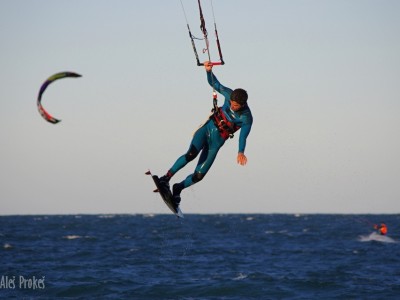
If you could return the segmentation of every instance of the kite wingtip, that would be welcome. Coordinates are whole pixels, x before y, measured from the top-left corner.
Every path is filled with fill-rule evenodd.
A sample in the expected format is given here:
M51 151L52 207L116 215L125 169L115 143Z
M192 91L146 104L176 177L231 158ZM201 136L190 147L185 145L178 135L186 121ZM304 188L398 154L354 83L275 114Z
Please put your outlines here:
M50 123L55 125L56 124L60 123L62 121L59 119L55 119L49 120L51 119L46 119L46 121L48 121Z

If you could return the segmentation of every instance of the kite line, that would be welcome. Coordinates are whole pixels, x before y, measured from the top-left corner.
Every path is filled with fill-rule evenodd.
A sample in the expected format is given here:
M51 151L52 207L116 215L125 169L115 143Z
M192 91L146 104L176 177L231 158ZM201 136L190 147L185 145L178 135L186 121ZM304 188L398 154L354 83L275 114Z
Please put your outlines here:
M223 57L220 43L218 33L216 22L213 5L211 0L211 5L213 17L215 34L217 47L220 61L216 62L212 62L210 53L209 48L208 31L207 33L206 25L202 9L200 0L198 0L198 4L200 17L200 28L203 34L203 38L198 38L192 35L185 9L182 0L180 0L186 23L193 50L195 55L196 61L198 66L202 66L205 64L200 62L194 39L195 40L205 40L205 48L203 49L203 53L207 52L208 56L208 60L214 65L224 65L225 63Z
M220 61L216 62L211 60L211 55L209 49L210 44L209 43L208 34L200 0L198 0L199 13L200 17L200 28L203 34L203 38L196 38L191 32L191 31L184 6L181 0L180 0L182 8L186 22L192 46L195 55L196 61L198 66L204 66L204 63L200 62L194 39L195 40L204 40L205 44L205 48L203 49L203 53L207 53L208 57L208 61L213 65L224 65L225 63L223 57L217 29L216 20L212 0L210 0L211 4L212 11L214 24L214 28L216 40L217 47ZM216 114L219 110L218 106L217 93L215 89L214 82L214 78L213 73L211 76L213 92L212 91L213 99L213 107L212 112Z

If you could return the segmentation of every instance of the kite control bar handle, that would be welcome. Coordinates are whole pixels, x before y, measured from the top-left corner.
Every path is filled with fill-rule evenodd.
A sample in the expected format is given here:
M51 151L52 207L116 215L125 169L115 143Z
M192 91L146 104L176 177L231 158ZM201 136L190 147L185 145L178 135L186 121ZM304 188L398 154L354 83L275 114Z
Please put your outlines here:
M220 62L211 62L211 63L213 66L218 65L222 65L226 64L222 61ZM204 66L204 63L202 63L198 62L197 65L200 66Z

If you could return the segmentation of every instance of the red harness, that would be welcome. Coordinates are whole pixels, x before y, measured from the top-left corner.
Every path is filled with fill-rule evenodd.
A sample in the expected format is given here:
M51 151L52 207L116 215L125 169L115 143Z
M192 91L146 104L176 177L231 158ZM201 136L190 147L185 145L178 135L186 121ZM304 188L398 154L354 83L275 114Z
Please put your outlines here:
M218 109L214 111L213 116L212 114L211 118L218 129L220 133L220 134L225 140L229 138L233 138L234 136L234 132L241 128L228 120L225 115L221 107L218 107Z

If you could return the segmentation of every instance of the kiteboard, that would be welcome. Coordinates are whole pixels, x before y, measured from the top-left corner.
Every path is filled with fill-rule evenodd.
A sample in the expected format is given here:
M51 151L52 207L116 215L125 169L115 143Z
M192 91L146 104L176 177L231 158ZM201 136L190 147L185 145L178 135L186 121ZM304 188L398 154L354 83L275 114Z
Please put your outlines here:
M168 207L176 216L180 218L184 218L184 216L178 205L175 204L173 200L173 196L169 187L164 185L160 183L159 177L157 175L153 175L150 170L144 174L149 175L151 175L154 182L157 188L153 192L158 192L161 196L163 200Z

